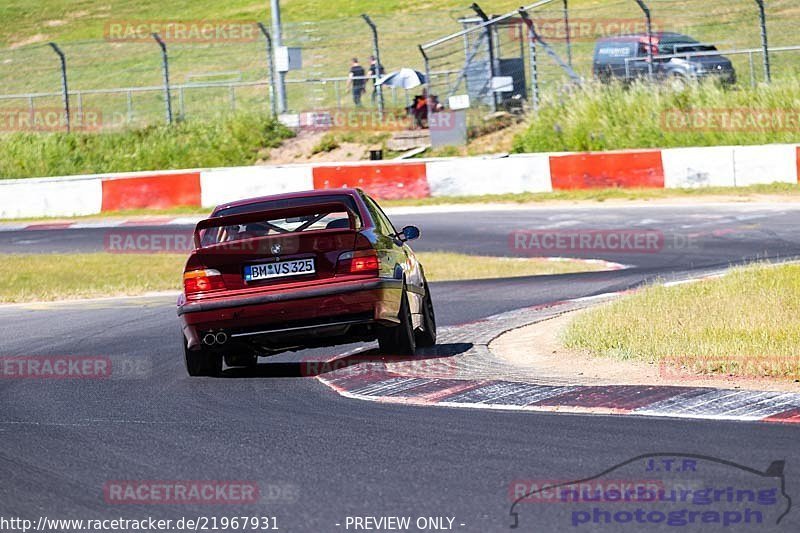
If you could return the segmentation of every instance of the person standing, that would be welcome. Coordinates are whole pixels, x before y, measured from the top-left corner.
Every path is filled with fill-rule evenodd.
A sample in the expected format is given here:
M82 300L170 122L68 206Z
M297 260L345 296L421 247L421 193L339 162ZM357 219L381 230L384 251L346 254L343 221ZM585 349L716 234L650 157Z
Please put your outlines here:
M365 86L366 82L365 77L366 73L364 68L359 64L358 59L353 57L347 86L352 88L352 93L353 101L356 107L360 107L362 106L361 102L362 96L365 91Z
M377 97L378 87L377 83L378 79L385 74L385 70L383 66L379 64L375 56L370 56L369 76L373 79L373 91L371 96L373 105L375 104Z

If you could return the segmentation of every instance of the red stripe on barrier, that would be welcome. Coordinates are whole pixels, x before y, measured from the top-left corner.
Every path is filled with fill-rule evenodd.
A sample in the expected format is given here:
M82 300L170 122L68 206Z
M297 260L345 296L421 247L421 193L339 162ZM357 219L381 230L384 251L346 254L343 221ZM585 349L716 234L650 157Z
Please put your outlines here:
M313 168L313 180L315 189L322 189L346 187L359 187L363 189L369 194L380 199L424 198L429 196L429 190L426 173L426 165L422 163L406 163L404 164L371 164L352 166L322 166Z
M585 153L550 157L552 186L554 190L630 187L664 188L664 172L660 151L640 151L638 152L600 153Z
M199 206L201 202L200 172L195 172L189 173L159 174L147 176L113 179L103 179L102 184L102 211L113 211L127 209L156 208L167 208L179 206Z
M800 147L799 145L796 149L797 176L797 179L799 185L800 183Z

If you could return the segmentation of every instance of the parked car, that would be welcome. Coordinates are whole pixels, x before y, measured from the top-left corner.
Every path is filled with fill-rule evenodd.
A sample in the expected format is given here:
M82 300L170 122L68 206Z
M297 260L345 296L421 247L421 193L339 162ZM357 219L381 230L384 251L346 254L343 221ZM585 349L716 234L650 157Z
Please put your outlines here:
M421 235L418 227L406 226L399 233L374 199L358 189L334 189L294 193L243 200L217 207L209 218L198 223L194 235L195 243L184 270L184 291L176 304L183 330L186 370L192 376L220 374L223 361L229 366L253 366L259 358L285 351L378 339L381 351L388 354L413 355L417 346L430 346L436 343L435 313L424 270L408 243Z
M653 63L653 72L656 79L680 83L690 80L714 77L726 84L736 83L736 73L729 59L717 53L717 48L713 45L701 43L686 35L669 32L659 32L652 35L652 56L673 56L671 57L655 57ZM593 59L593 72L595 77L604 82L615 80L628 81L648 76L648 37L645 33L615 37L601 38L596 43ZM689 55L693 53L703 53L703 55Z

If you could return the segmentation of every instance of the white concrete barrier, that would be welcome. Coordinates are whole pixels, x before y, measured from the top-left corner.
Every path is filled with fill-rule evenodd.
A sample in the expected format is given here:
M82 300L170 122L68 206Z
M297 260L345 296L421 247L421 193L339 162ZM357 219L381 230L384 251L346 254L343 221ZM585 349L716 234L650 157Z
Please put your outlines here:
M665 149L661 151L665 182L665 188L675 188L728 187L734 186L734 147L693 147L691 148L681 148Z
M431 196L464 196L528 192L552 192L549 155L543 154L496 158L487 157L481 158L463 158L432 160L427 162L427 178Z
M758 184L767 184L776 182L798 184L797 145L758 145L756 146L734 146L734 171L735 179L734 186L740 187Z
M200 190L191 189L191 203L209 207L245 198L314 189L316 173L317 188L349 182L350 176L368 182L372 188L392 189L404 179L414 183L414 191L405 191L408 197L474 196L478 195L552 191L554 176L558 187L559 169L552 165L552 157L570 155L541 153L494 157L422 159L410 161L361 162L238 167L214 169L158 171L12 180L0 180L0 218L47 217L99 214L103 207L103 182L145 177L156 182L163 175L162 189L172 193L170 175L191 173L200 175ZM652 172L664 173L663 186L667 188L690 188L710 186L736 187L777 182L798 184L798 145L777 145L679 148L662 150L658 157L651 157ZM606 170L601 163L598 174L607 171L624 176L638 170L619 163ZM583 169L570 167L567 173L580 174ZM630 151L631 157L637 157L642 151ZM615 151L616 160L626 151ZM590 179L584 179L588 186L593 186ZM179 206L187 202L182 195ZM406 168L413 170L410 174L402 171ZM387 172L394 168L396 176ZM578 154L585 159L589 154ZM639 172L651 170L639 168Z
M100 213L102 204L102 181L99 177L83 179L34 179L0 180L0 218L47 217L91 215Z
M202 171L200 176L201 186L201 206L206 207L212 207L224 203L247 198L305 190L314 189L311 165L292 165L290 166L262 166L226 168Z

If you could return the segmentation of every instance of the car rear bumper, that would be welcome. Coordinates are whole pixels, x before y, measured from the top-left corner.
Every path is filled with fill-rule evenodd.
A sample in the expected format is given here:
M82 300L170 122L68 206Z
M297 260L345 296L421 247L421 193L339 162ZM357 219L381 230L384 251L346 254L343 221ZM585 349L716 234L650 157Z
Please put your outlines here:
M204 333L211 331L226 331L234 340L249 341L259 336L267 336L274 342L279 343L281 337L294 338L300 331L310 335L337 335L343 330L332 325L379 323L397 323L399 311L403 281L392 279L372 279L331 283L301 290L275 291L262 294L233 297L225 297L185 302L178 306L178 312L189 347L193 348L199 346Z

